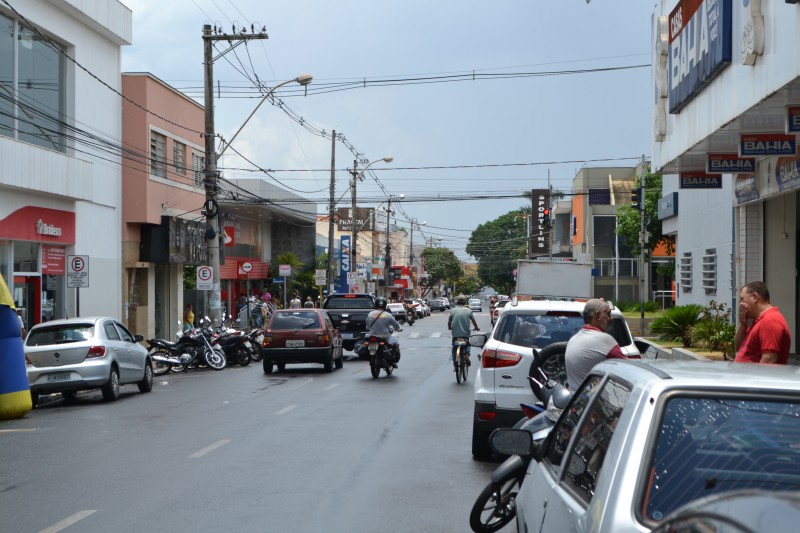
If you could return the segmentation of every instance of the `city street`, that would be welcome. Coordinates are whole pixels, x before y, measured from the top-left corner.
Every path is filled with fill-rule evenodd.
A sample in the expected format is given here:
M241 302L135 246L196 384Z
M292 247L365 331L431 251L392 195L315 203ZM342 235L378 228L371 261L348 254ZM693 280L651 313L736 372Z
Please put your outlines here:
M135 386L125 386L117 403L105 403L99 392L84 392L73 405L58 400L34 410L22 419L0 422L0 511L4 531L19 533L55 532L228 531L368 532L381 531L469 531L469 509L497 464L474 462L470 452L474 368L466 385L457 385L449 362L447 312L422 319L401 332L402 359L394 375L373 380L367 362L349 358L342 369L327 375L319 365L287 367L287 372L265 375L260 364L227 368L220 372L203 369L159 377L151 394L140 394ZM480 326L488 330L490 325L486 307L477 317Z

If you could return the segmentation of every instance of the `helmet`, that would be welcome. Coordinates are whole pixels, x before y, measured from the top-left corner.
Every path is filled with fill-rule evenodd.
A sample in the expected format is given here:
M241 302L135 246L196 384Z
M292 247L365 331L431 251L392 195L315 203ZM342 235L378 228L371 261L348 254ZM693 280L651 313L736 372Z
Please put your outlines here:
M387 299L383 297L379 297L375 299L375 308L378 308L385 309L387 305Z
M466 296L462 295L458 295L456 299L456 304L459 305L465 305L467 304L467 300Z

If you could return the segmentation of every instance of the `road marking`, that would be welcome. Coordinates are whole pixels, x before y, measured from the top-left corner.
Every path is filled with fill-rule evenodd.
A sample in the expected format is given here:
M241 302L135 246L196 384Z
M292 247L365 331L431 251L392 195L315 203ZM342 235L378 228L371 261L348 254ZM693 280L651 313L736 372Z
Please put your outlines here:
M18 429L12 429L0 430L0 433L24 433L36 431L39 429L37 428L31 428L27 429L22 428Z
M56 533L63 530L81 520L96 512L98 510L85 510L74 514L39 532L40 533Z
M412 332L414 333L410 333L408 336L409 339L414 339L419 338L421 334L418 332Z
M276 415L282 415L298 407L298 406L299 405L295 404L294 405L290 405L274 413Z
M230 442L230 439L223 439L189 456L189 458L200 458L209 453L221 447Z
M335 383L330 385L324 389L322 390L325 391L329 391L340 385L337 383Z
M438 338L442 336L442 332L433 332L430 337L433 338Z

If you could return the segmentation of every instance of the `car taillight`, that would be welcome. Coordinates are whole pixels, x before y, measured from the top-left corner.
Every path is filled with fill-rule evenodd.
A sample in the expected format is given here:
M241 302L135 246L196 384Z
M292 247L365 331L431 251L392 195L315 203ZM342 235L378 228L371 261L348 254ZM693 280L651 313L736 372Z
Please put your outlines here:
M489 421L493 420L496 417L497 413L492 411L488 412L480 412L478 413L478 417L480 420Z
M520 354L504 351L487 349L483 352L481 360L483 368L497 368L514 366L520 362L522 358Z
M272 334L265 334L263 338L263 343L262 343L264 347L268 347L271 345L272 341Z
M318 343L321 345L327 345L331 342L326 332L323 334L319 334L318 337Z
M104 356L106 352L105 346L92 346L89 348L86 358L99 358Z

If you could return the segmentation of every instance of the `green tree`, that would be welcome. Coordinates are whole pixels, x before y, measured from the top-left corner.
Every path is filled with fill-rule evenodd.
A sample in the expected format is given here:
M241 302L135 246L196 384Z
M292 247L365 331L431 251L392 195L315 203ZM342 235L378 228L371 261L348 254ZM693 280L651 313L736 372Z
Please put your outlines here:
M513 271L517 266L516 260L527 256L527 239L528 217L530 213L530 207L523 207L478 226L471 236L465 251L478 260L478 277L484 284L489 285L502 292L510 294L515 286Z
M426 272L428 276L423 286L422 296L425 297L433 287L439 286L443 282L449 285L454 281L460 278L463 274L461 263L452 251L446 248L426 248L422 251L421 256L424 262Z
M658 174L651 174L649 168L645 178L646 189L644 201L644 208L645 226L648 238L645 249L646 254L661 244L665 245L669 254L673 253L675 244L674 237L662 234L662 224L658 217L658 202L662 195L662 176ZM617 234L624 238L625 244L630 247L635 256L640 254L640 245L639 241L641 218L641 212L629 204L619 206L617 213ZM636 179L636 187L641 187L641 178Z
M285 284L273 284L268 288L272 294L282 293L284 285L286 289L287 301L291 299L295 292L304 293L304 285L308 281L303 275L306 266L300 260L294 252L287 252L277 256L270 266L270 278L278 277L279 273L279 265L290 265L292 270L292 276L288 277ZM313 274L311 278L313 281Z

